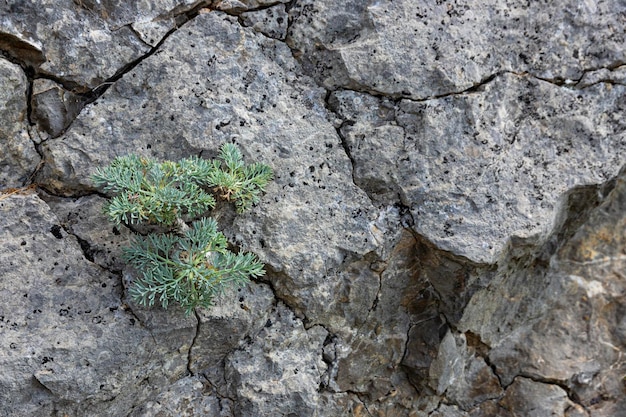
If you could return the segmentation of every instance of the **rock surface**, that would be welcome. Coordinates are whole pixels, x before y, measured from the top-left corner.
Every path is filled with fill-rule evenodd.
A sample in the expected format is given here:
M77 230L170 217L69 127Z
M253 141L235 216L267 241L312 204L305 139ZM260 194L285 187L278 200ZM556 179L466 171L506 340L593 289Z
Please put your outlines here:
M626 52L622 46L625 40L623 31L618 30L626 5L567 0L546 4L513 0L505 3L490 0L474 1L460 5L444 1L434 3L385 0L370 2L352 0L337 11L332 0L298 0L290 12L293 22L289 31L288 43L302 56L306 68L326 88L354 88L388 95L423 99L465 91L504 71L527 72L539 78L569 83L578 80L590 69L618 67L625 62Z
M138 2L78 0L53 1L0 3L0 213L0 364L0 416L168 416L463 417L512 416L626 417L626 299L626 63L623 26L626 4L561 0L549 3L474 1L464 4L404 0L350 1L340 7L327 0L154 0ZM122 262L122 250L138 229L110 223L102 212L105 196L93 187L89 175L117 156L133 153L173 160L193 155L212 159L225 141L238 144L247 160L269 163L276 175L259 204L241 216L226 202L211 212L235 249L255 252L266 265L266 276L244 288L224 293L215 307L185 317L179 306L141 308L125 295L137 273Z
M355 163L354 180L376 201L394 199L409 207L416 221L414 230L441 247L480 263L495 263L511 236L523 238L539 235L544 236L552 229L560 197L572 187L601 183L615 176L623 164L626 151L626 123L621 115L626 111L626 88L620 85L596 84L584 89L568 89L528 76L504 74L471 93L420 102L405 100L395 102L352 91L338 91L331 96L331 104L344 121L340 130ZM378 158L371 159L372 152L382 148Z
M28 84L26 76L19 67L0 57L0 118L3 122L0 126L0 143L3 151L0 157L0 187L4 188L21 186L35 170L40 159L30 138L28 130L27 107Z

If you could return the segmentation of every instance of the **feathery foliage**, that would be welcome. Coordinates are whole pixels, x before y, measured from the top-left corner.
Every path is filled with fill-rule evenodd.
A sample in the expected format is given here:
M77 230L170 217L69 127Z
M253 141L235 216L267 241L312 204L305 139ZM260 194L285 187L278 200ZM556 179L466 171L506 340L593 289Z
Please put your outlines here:
M96 186L102 187L105 192L116 194L105 207L105 213L118 224L122 223L133 224L148 221L149 223L169 226L175 223L177 218L184 216L194 217L207 211L215 206L215 198L199 186L197 178L205 175L216 166L198 158L189 158L176 163L170 161L159 163L152 159L133 155L116 158L107 168L97 169L92 179Z
M217 230L216 220L209 218L202 218L187 226L183 219L191 219L203 214L215 206L215 199L204 187L211 188L223 199L234 202L239 214L258 202L261 194L273 175L271 167L258 163L244 165L241 153L235 145L225 144L221 149L219 160L210 161L196 157L187 158L176 162L167 161L160 163L153 159L134 155L116 158L108 167L98 169L92 178L94 183L113 196L105 206L104 211L115 223L134 224L143 222L177 228L177 233L153 234L134 238L130 247L124 249L124 259L141 273L141 277L135 279L128 294L142 306L152 306L158 301L165 309L172 300L181 304L187 316L197 307L210 307L214 299L228 286L241 286L248 282L249 278L262 276L265 271L255 255L248 253L236 254L228 250L225 236Z
M258 202L261 194L267 184L273 178L273 172L269 166L259 163L255 163L248 165L244 164L240 150L234 144L225 144L222 148L219 157L223 162L218 169L212 170L205 179L205 184L209 186L214 187L220 192L220 197L228 201L234 201L238 212L242 213Z
M166 309L170 300L178 302L185 310L185 314L189 315L195 307L210 307L215 297L222 293L225 288L232 285L237 286L244 286L251 277L258 277L264 274L263 266L253 254L246 253L234 254L227 249L227 241L223 234L217 230L217 225L214 219L204 218L193 223L191 227L180 236L173 234L151 235L144 239L136 239L130 248L125 249L124 258L144 275L135 281L129 291L130 296L142 306L152 306L157 301Z

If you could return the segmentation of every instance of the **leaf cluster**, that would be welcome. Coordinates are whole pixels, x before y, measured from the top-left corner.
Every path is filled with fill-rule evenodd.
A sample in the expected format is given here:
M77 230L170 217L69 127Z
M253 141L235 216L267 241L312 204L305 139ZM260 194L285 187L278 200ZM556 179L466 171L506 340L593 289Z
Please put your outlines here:
M178 225L178 233L156 234L135 238L130 247L124 249L124 258L143 275L134 280L128 294L142 306L151 306L158 302L165 308L173 301L180 303L188 316L195 307L210 307L215 298L229 285L242 286L252 277L258 277L264 274L263 266L253 254L245 253L236 254L228 250L226 238L217 229L216 220L209 218L202 218L187 226L183 219L197 217L215 206L215 198L206 189L216 190L221 198L235 203L238 212L243 212L259 201L261 194L273 175L270 167L261 163L244 164L241 153L234 144L224 144L221 149L218 160L211 161L195 157L183 159L177 162L166 161L160 163L153 159L132 155L116 158L108 167L97 169L92 178L95 185L113 196L103 210L116 223L133 224L145 222L166 226Z
M177 218L185 216L194 217L207 211L215 206L215 198L200 186L196 178L207 174L213 167L211 163L197 158L187 158L176 163L168 161L159 163L153 159L134 155L116 158L108 167L97 169L92 178L95 185L102 188L105 192L115 194L105 206L105 213L116 223L134 224L146 221L150 223L169 226L175 223Z
M223 144L218 160L209 161L195 156L175 162L168 161L160 163L150 158L131 155L117 158L107 167L97 169L92 178L95 185L114 195L104 210L115 223L133 224L145 221L154 224L171 225L175 223L177 218L189 217L193 218L215 207L215 198L205 190L210 187L219 192L219 196L225 200L234 202L239 213L243 212L259 202L260 196L268 182L272 179L273 173L270 167L262 163L244 164L240 150L233 144Z
M125 250L123 258L143 274L141 278L135 280L129 291L130 296L142 306L153 306L157 301L166 309L171 300L178 302L185 310L185 314L189 315L195 307L210 307L215 297L221 294L225 288L232 285L237 286L244 286L250 278L264 275L263 264L259 262L255 255L248 253L234 254L228 250L225 236L217 230L217 225L214 219L204 218L197 221L181 236L173 234L151 235L144 239L136 239L131 246Z
M262 163L244 164L240 150L235 146L231 144L227 144L222 147L219 158L223 161L218 168L212 171L207 178L207 185L215 187L220 193L220 197L229 201L234 201L238 212L241 213L247 210L259 201L260 195L269 181L273 178L273 173L270 167Z

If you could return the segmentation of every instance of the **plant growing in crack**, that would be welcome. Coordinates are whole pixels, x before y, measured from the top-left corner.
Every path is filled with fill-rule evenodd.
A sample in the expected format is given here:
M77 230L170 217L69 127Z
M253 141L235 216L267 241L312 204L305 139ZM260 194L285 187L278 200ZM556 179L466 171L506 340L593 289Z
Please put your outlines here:
M195 157L172 161L158 162L154 159L133 155L116 158L108 167L97 169L92 178L94 184L113 196L103 209L115 224L130 224L147 223L168 227L170 232L136 237L123 253L124 259L143 274L132 282L128 292L132 299L143 306L152 306L158 301L166 309L171 301L179 302L188 316L196 307L210 307L216 297L228 287L245 285L251 277L258 277L264 274L263 264L251 253L234 253L228 250L226 237L217 230L217 223L212 217L191 221L214 207L216 202L209 190L216 192L219 198L234 202L238 212L242 213L256 204L273 174L270 167L262 163L245 164L238 148L232 144L223 144L219 158L211 161Z

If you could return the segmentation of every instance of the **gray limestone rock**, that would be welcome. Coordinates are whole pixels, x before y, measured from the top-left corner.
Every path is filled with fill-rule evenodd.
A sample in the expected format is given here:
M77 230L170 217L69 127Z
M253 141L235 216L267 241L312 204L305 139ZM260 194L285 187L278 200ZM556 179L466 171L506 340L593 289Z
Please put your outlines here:
M605 68L586 72L577 84L575 84L575 87L581 89L586 88L592 85L600 83L611 83L615 84L626 85L626 65L622 65L618 67L609 69Z
M563 415L574 416L572 412L578 407L569 399L566 392L561 388L555 385L542 383L533 381L527 378L521 378L517 377L507 389L506 393L503 398L499 401L499 405L510 413L509 415L533 415L540 416Z
M44 79L37 79L33 81L33 87L31 103L32 108L31 119L36 124L39 131L45 132L52 137L57 137L65 131L83 107L87 99L80 95L72 93L53 81Z
M235 415L243 417L253 417L267 415L289 415L302 417L323 415L319 407L319 395L318 390L326 365L322 359L322 345L328 333L318 325L306 330L301 321L290 311L279 303L266 325L253 341L232 353L227 359L226 368L226 377L235 399Z
M95 103L86 107L66 134L42 145L46 163L38 180L53 192L67 194L93 190L89 177L97 166L105 165L117 155L136 153L175 160L193 153L214 156L220 143L233 140L244 148L246 159L268 163L274 169L276 178L258 208L236 219L230 233L234 242L257 253L274 273L270 275L277 292L301 313L308 309L312 320L329 314L342 320L345 309L355 311L347 319L352 322L371 306L371 293L378 288L377 278L367 274L353 276L344 272L352 262L382 246L372 234L375 226L370 219L371 206L365 194L352 183L350 163L325 110L322 92L307 78L298 78L294 72L298 67L286 46L238 25L236 19L219 13L200 14L184 31L171 35L158 52L144 61L120 80ZM366 298L353 297L348 306L335 300L335 288L351 292L349 287L360 288L360 282L367 282ZM288 123L281 122L282 115L287 111L293 116ZM248 52L256 47L262 52L253 55ZM229 222L219 224L229 231Z
M256 10L256 9L263 10L272 6L291 2L288 0L214 0L213 6L218 10L225 11L229 13L237 14L242 12Z
M327 88L345 87L397 96L420 99L468 90L501 71L527 72L541 78L563 81L580 79L588 68L608 68L625 61L624 34L614 29L623 24L624 3L583 3L573 0L546 3L512 1L505 3L489 0L479 0L457 5L445 2L379 0L373 1L351 0L338 11L331 0L306 0L297 2L290 12L292 22L287 39L300 56L306 70Z
M395 199L410 207L415 221L414 230L442 248L480 263L495 263L511 237L546 236L552 228L561 196L572 187L601 183L616 175L626 158L626 123L622 116L626 108L624 86L603 83L581 90L567 89L526 76L507 74L498 77L474 92L421 102L403 100L397 103L349 91L335 92L330 102L344 121L340 129L353 160L355 181L374 199L383 202ZM376 151L380 159L370 157Z
M87 260L109 270L119 272L125 268L125 264L121 257L122 253L122 247L129 246L133 232L123 225L117 226L103 213L105 199L97 195L86 196L73 199L61 198L41 193L41 197L46 201L67 231L76 237Z
M0 6L0 35L5 41L4 49L13 57L41 73L53 75L64 80L78 90L85 91L96 87L148 51L148 46L141 42L128 26L113 27L109 22L106 15L101 15L85 7L83 1L62 0L58 1L46 0L39 2L3 2ZM22 54L23 45L28 45L34 58Z
M2 342L0 355L3 371L0 381L0 415L35 416L61 414L90 416L119 415L147 397L151 389L150 384L164 384L178 379L186 370L187 351L178 351L186 338L191 343L192 332L177 333L164 322L154 334L140 322L122 300L123 288L119 277L86 260L79 244L74 237L66 232L59 220L42 200L32 193L13 195L0 201L0 230L4 248L0 256L0 296L2 300L0 331ZM171 350L168 345L177 345Z
M0 416L148 416L487 417L562 415L568 417L624 417L625 334L626 126L624 24L625 3L563 0L540 2L478 0L463 4L405 0L348 1L276 0L45 0L0 2L0 238ZM240 216L224 201L212 213L234 249L255 252L267 266L263 279L223 295L215 307L186 317L179 306L144 308L127 299L127 288L139 273L123 264L120 251L133 235L151 229L112 225L101 212L104 197L95 190L89 175L118 156L133 153L172 161L192 154L211 159L226 141L238 144L246 161L269 163L276 175L257 207Z
M275 301L273 294L268 286L254 283L250 283L245 287L237 290L231 289L221 296L214 307L210 309L199 309L197 313L199 325L189 357L189 370L195 374L207 369L218 367L228 354L240 346L246 340L253 339L257 334L268 322L270 309Z
M17 66L0 57L0 121L0 146L2 150L0 157L0 189L11 187L20 187L35 170L40 160L28 132L27 107L28 85L26 77L22 70Z
M288 16L283 4L276 5L277 6L253 12L245 12L240 15L243 25L247 27L251 27L255 30L264 34L269 37L281 40L285 38L288 24Z
M504 392L497 377L484 359L477 355L474 349L469 349L464 335L455 336L449 331L441 342L437 358L431 363L430 372L431 386L439 396L445 395L449 400L463 409L468 410L487 400L500 398Z
M617 410L624 409L623 384L621 380L626 368L621 358L625 341L623 321L624 259L626 220L626 182L623 172L616 180L609 182L605 188L580 190L572 195L564 207L565 213L561 227L555 233L555 238L534 253L513 255L518 261L510 260L488 287L475 295L466 309L460 328L475 334L490 347L489 358L503 383L507 385L520 375L540 381L555 382L568 389L581 405L598 416L611 415Z
M157 396L132 410L128 417L156 417L204 416L217 417L234 417L231 411L232 401L228 399L220 397L210 385L207 381L200 377L186 377L169 386Z

